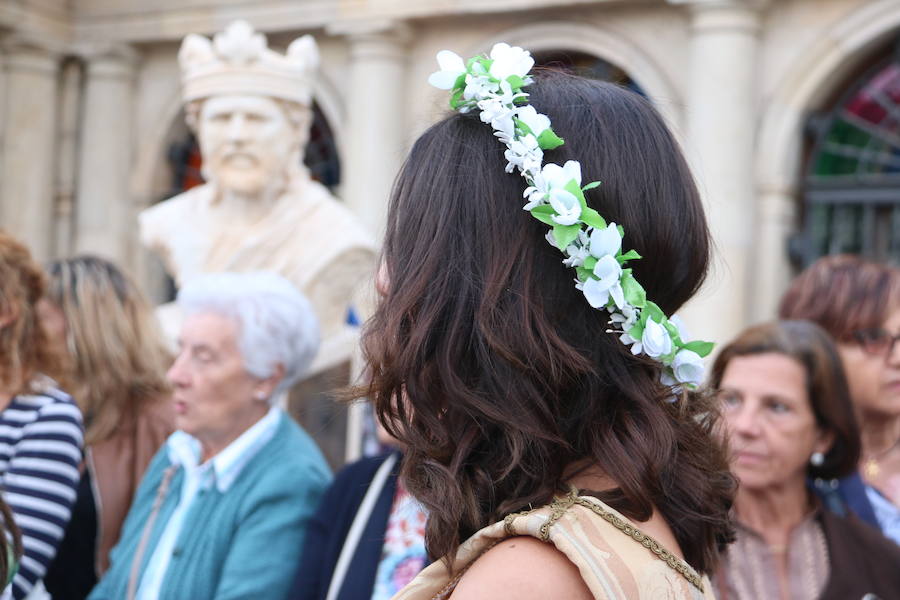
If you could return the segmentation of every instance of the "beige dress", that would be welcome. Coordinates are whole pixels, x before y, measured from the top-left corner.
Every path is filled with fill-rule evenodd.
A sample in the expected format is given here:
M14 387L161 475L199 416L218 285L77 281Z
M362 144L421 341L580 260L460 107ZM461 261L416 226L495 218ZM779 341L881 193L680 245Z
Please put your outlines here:
M577 566L586 585L595 598L606 600L710 600L714 599L708 579L642 532L628 519L601 501L591 496L579 496L573 493L539 509L510 515L505 520L483 528L459 547L453 562L454 578L449 576L443 561L437 561L426 568L408 585L395 596L393 600L444 600L449 598L466 569L484 552L508 537L528 535L552 544Z

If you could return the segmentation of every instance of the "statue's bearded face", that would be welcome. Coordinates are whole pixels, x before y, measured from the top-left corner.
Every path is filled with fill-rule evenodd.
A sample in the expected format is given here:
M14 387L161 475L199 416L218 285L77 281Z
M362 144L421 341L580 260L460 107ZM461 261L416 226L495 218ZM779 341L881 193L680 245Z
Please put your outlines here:
M298 161L298 146L300 142L300 134L282 107L274 100L263 96L241 95L214 96L203 102L198 119L198 137L204 163L204 171L210 179L222 187L244 195L256 195L274 180L288 171L289 161Z

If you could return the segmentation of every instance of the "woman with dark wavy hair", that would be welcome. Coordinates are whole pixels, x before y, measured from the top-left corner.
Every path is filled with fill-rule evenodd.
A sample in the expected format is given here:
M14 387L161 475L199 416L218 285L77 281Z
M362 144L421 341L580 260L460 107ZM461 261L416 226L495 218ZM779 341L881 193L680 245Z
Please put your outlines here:
M703 598L711 595L706 575L715 569L719 548L733 536L728 513L734 487L723 448L712 433L716 414L707 395L667 384L663 366L636 343L629 349L611 329L609 314L594 309L545 235L548 228L522 209L525 182L518 175L504 173L504 149L475 110L442 118L416 141L396 181L389 209L380 280L382 299L363 337L372 381L362 392L373 398L380 421L407 449L401 478L428 511L427 550L436 561L395 598L598 598ZM565 144L545 153L548 161L580 160L584 175L604 180L595 190L586 185L586 204L625 229L625 242L644 258L633 263L633 273L662 311L671 315L701 286L708 269L710 239L700 198L682 154L660 116L644 98L611 84L547 72L528 85L529 103L548 117Z

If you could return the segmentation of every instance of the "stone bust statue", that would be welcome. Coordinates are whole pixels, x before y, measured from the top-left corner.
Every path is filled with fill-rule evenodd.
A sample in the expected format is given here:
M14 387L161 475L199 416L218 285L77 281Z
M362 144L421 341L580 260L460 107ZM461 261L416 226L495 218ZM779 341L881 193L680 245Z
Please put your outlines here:
M283 274L310 298L320 320L323 338L322 354L329 352L329 344L346 333L347 311L355 288L371 276L375 260L375 241L354 215L317 182L312 180L302 161L311 121L311 80L318 65L318 50L310 35L294 40L284 56L269 49L265 38L245 22L236 21L212 39L192 34L184 39L179 54L187 121L199 140L206 183L146 209L139 216L141 242L160 256L179 287L202 272L269 270ZM171 330L173 316L161 313L166 328Z

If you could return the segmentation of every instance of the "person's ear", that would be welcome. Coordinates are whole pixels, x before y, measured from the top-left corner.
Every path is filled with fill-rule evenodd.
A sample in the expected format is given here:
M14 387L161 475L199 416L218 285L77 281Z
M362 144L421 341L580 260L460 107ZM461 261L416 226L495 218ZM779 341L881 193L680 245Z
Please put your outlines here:
M834 432L830 430L824 431L820 429L817 436L817 439L814 445L814 452L818 452L826 456L833 446L836 437Z
M279 362L276 366L271 376L260 380L254 390L253 398L260 400L267 400L272 396L285 375L285 367Z

